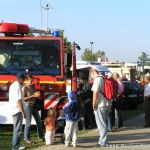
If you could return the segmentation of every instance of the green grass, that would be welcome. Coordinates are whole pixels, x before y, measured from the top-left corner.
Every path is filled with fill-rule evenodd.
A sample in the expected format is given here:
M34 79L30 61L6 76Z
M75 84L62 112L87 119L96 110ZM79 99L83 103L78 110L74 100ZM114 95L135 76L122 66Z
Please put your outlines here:
M0 128L0 150L11 150L12 138L13 132L12 132L13 130L12 125L1 125ZM36 129L37 128L33 128L31 131L31 140L35 143L31 145L26 144L23 139L23 132L21 135L21 145L25 145L27 150L36 149L36 147L38 147L46 144L42 141L39 141L37 136ZM91 130L79 130L78 135L79 136L80 136L89 132Z
M13 132L12 134L13 128L12 130L12 125L0 125L0 150L11 150L12 136ZM23 136L22 134L21 137L21 144L25 145L27 150L35 149L40 146L45 145L45 143L41 141L39 141L37 137L36 130L34 127L31 131L31 139L34 143L33 145L29 146L28 144L24 143ZM123 120L127 120L137 116L143 113L144 111L143 105L139 105L136 109L130 110L122 110L122 114ZM79 130L78 134L79 138L80 136L86 134L92 130Z
M12 144L12 138L13 132L12 132L13 130L11 125L5 125L0 126L0 150L11 150ZM29 145L24 142L23 138L23 134L21 134L21 144L26 146L26 149L32 149L33 147L37 147L45 144L44 143L44 142L38 140L36 132L36 130L32 131L31 132L31 138L34 143L33 145Z

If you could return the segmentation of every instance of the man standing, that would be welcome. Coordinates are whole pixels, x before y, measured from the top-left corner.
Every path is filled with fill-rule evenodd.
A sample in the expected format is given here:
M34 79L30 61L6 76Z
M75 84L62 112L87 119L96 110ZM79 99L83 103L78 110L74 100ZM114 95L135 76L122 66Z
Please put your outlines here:
M93 108L95 116L96 122L100 136L98 142L97 146L102 147L103 147L107 146L108 142L107 136L108 126L108 113L111 105L111 101L106 100L106 99L102 93L104 93L104 79L101 77L100 76L99 72L96 70L92 70L91 73L91 78L94 80L92 88L93 94Z
M16 76L17 81L13 82L10 86L9 93L9 100L11 108L12 115L13 119L13 137L12 146L12 150L24 149L26 147L20 147L20 136L22 128L22 121L24 117L25 119L25 114L23 108L23 102L24 100L22 92L22 87L23 83L25 80L25 75L22 73L18 73Z
M84 106L84 114L85 128L87 129L94 128L96 124L95 122L94 115L92 107L92 93L90 84L89 84L87 79L85 75L81 75L83 76L80 76L80 84L82 84L82 88L80 92L79 96Z
M145 83L144 90L144 104L145 118L145 123L144 127L150 127L150 76L148 76L146 75L144 79Z

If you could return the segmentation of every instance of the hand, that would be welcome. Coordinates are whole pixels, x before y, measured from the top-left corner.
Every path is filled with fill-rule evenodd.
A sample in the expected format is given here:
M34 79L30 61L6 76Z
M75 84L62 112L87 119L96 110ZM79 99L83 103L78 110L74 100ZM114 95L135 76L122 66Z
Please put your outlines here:
M33 95L33 97L37 97L36 98L40 97L40 92L35 92Z
M93 110L96 111L97 109L97 108L96 104L93 104Z
M24 120L26 117L25 113L23 111L22 116Z

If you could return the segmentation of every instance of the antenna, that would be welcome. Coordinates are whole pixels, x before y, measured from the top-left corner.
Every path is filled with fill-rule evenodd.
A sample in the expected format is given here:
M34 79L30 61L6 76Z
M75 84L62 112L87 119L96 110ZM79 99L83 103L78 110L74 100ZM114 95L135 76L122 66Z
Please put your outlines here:
M43 15L42 10L43 8L41 0L40 0L40 4L41 12L41 29L43 26Z
M50 6L50 0L48 0L48 1L44 7L42 4L42 0L40 0L41 16L41 29L43 26L43 10L47 11L46 12L46 19L45 17L46 21L46 27L48 30L48 17L49 9L52 9L52 6Z
M50 6L49 8L50 3L47 3L45 7L46 15L46 27L48 30L48 12L50 8Z

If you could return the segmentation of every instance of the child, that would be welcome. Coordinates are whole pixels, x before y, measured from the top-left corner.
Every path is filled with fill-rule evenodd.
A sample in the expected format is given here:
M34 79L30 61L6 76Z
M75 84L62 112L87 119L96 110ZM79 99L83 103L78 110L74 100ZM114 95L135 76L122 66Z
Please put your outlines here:
M56 133L64 133L65 121L65 114L63 109L60 109L59 112L59 116L56 121Z
M79 114L79 109L78 104L75 98L75 95L73 91L69 91L71 92L68 92L68 102L65 104L64 108L65 114L66 124L64 132L65 134L65 143L67 148L70 144L70 143L72 139L72 143L73 147L76 147L77 141L77 130L78 126Z
M64 138L65 140L64 135L64 129L66 124L65 119L65 113L63 109L60 109L59 112L59 116L56 121L56 128L55 132L60 134L58 135L60 136L56 136L62 141L60 142L64 143Z
M56 110L53 108L49 108L47 115L46 119L45 117L45 122L44 123L46 128L45 139L46 145L50 145L54 143L55 130L55 126L56 114Z

